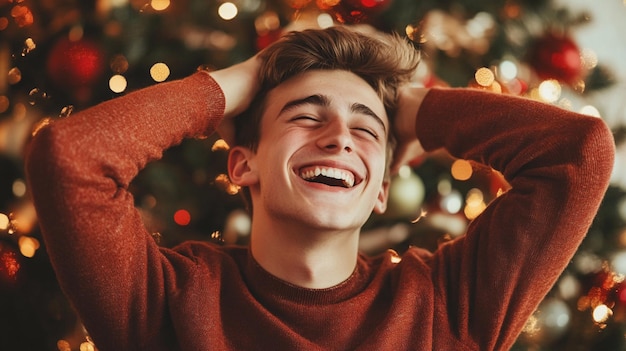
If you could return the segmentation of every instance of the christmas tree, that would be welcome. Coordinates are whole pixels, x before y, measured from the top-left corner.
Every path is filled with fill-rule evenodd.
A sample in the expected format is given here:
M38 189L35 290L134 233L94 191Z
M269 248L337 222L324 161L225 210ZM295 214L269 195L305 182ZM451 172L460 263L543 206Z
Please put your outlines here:
M428 87L443 86L466 87L522 96L602 118L613 128L618 151L622 150L625 132L623 103L612 88L621 84L610 61L605 63L591 47L581 47L574 34L579 29L596 23L592 9L575 10L565 4L544 0L504 0L482 1L456 0L237 0L229 1L170 0L0 0L0 316L0 350L97 350L58 286L41 238L23 174L23 150L33 130L95 104L153 84L184 77L199 69L218 69L242 61L278 39L285 31L339 25L358 25L364 32L396 32L409 38L423 54L414 83ZM613 182L587 236L574 259L526 325L513 350L626 350L626 179L618 161ZM214 137L184 141L141 172L131 187L146 224L160 244L168 247L190 239L247 244L250 221L236 187L228 181L225 165L228 145ZM499 173L474 170L468 162L437 153L411 163L392 180L388 213L370 218L362 235L361 249L371 255L391 247L401 252L412 244L434 250L440 243L458 237L490 201L508 188ZM617 11L626 14L625 4L616 4Z

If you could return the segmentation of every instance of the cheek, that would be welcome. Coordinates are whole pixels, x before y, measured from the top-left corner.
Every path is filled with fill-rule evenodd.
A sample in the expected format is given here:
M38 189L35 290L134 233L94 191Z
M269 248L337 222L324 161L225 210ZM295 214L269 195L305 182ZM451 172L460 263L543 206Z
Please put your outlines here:
M373 145L364 145L362 148L363 151L361 156L372 173L379 173L383 174L385 170L387 164L388 150L386 147L378 145Z

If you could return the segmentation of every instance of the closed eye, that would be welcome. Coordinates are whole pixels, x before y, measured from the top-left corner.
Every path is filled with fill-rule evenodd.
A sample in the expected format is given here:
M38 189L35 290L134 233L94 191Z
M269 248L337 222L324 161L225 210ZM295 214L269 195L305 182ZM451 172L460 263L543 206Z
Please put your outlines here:
M317 118L309 115L298 115L288 120L291 122L293 122L306 125L311 125L319 123L321 121Z
M378 133L377 133L371 129L367 128L359 127L353 129L356 130L360 132L363 132L374 138L376 140L380 139L379 138Z

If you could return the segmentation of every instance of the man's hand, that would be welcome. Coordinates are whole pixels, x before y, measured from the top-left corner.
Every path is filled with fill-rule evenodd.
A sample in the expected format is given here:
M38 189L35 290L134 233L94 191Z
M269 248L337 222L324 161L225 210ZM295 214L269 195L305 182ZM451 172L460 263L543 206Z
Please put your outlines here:
M234 125L233 120L235 116L245 111L253 100L259 89L259 72L261 61L257 54L245 61L234 65L227 68L215 71L209 73L218 84L222 90L225 96L225 109L223 119L217 129L220 136L231 146L234 139Z
M424 154L422 146L416 135L416 119L419 108L429 89L407 85L398 89L398 106L395 118L395 124L394 131L398 144L394 153L394 158L391 165L391 173L395 174L402 166L407 164Z

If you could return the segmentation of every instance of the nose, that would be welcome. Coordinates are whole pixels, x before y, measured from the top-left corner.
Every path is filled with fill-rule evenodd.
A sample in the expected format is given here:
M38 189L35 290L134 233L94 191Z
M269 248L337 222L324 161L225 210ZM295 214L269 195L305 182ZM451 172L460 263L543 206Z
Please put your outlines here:
M343 122L339 120L335 120L325 125L320 131L321 134L317 140L317 146L330 152L340 152L344 150L348 152L352 152L354 148L352 134L351 136L350 128Z

